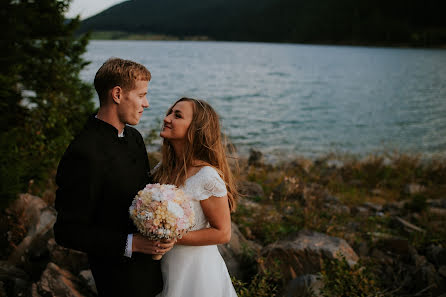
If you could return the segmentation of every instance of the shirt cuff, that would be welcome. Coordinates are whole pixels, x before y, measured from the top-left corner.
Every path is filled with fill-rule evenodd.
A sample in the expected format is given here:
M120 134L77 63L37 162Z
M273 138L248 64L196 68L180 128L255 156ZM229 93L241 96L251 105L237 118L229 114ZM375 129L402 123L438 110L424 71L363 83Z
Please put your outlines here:
M132 256L132 246L133 234L128 234L127 238L125 251L124 256L128 257L129 258L133 257Z

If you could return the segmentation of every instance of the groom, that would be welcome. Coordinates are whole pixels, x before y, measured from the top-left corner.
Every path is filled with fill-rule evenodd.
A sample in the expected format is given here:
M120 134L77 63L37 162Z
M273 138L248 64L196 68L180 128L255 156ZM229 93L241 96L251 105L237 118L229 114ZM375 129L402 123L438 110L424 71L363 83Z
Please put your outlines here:
M147 98L148 84L152 76L144 66L134 62L117 58L111 58L105 62L96 74L94 84L100 100L100 107L97 114L90 117L82 132L71 142L59 164L56 180L58 186L55 205L58 215L54 227L55 239L59 245L86 252L95 281L100 296L154 296L162 290L162 278L159 261L152 260L152 254L163 254L172 248L174 242L164 243L149 240L139 235L129 218L128 210L132 200L138 191L150 182L148 157L142 137L137 130L126 125L137 125L145 108L149 107Z

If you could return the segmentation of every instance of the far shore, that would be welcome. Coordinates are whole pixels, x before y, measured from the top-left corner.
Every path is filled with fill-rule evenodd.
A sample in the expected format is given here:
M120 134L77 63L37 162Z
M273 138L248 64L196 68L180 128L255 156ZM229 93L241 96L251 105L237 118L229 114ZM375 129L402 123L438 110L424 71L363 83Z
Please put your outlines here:
M291 43L286 41L280 42L272 42L257 40L222 40L214 39L208 36L203 35L183 36L179 36L151 33L136 33L120 31L93 31L91 34L91 40L117 40L124 41L122 40L133 41L206 41L239 42L256 42L301 44L335 46L353 46L376 47L406 48L411 48L420 49L424 48L429 49L446 49L446 44L436 45L432 46L416 45L409 43L374 43L359 41L345 40L347 41L336 42L326 41L322 40L318 42L306 43Z

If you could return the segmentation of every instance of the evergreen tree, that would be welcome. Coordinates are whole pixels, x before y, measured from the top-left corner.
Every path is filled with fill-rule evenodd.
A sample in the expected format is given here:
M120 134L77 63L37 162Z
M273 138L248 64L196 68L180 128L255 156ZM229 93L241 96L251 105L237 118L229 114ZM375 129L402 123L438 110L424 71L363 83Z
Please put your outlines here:
M0 3L0 22L2 29L0 41L2 50L0 80L0 110L1 114L0 147L0 203L3 207L21 191L26 191L30 180L42 185L47 179L49 174L57 165L58 161L72 138L82 127L88 114L93 113L92 88L80 80L79 73L88 63L81 58L88 43L88 36L76 37L74 33L80 23L79 19L66 20L64 14L68 8L70 0L7 0Z

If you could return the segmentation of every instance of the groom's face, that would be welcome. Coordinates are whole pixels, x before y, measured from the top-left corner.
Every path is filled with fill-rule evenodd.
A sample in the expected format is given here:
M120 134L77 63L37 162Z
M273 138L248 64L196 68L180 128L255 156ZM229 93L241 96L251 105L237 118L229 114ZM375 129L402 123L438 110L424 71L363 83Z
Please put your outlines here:
M147 99L148 85L149 81L145 81L137 80L133 89L127 91L123 91L118 110L118 113L120 121L125 124L135 125L139 123L140 119L145 108L149 108L149 104Z

